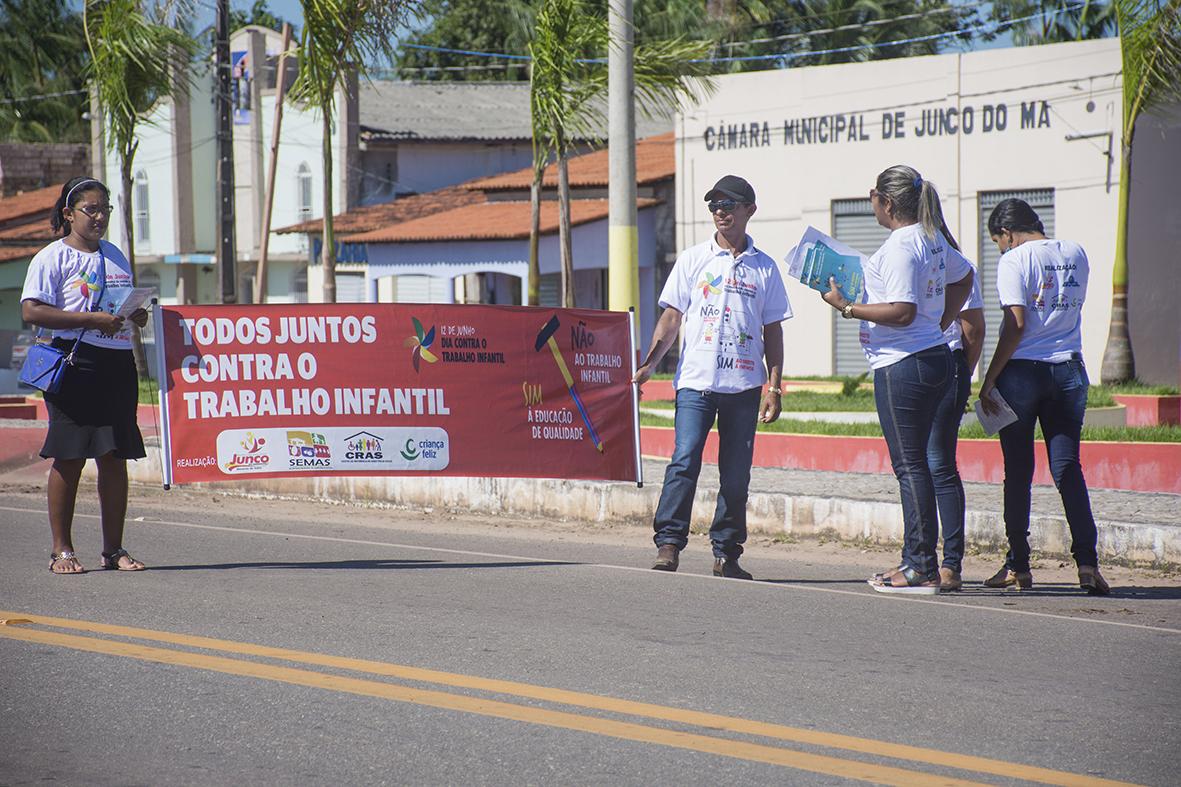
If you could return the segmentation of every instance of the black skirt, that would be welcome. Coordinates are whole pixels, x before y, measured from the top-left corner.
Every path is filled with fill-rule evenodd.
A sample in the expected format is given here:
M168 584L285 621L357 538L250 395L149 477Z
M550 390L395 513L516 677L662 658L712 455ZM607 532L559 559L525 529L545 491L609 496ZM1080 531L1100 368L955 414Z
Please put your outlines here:
M121 459L138 459L146 456L143 440L137 424L138 380L132 351L98 347L81 341L75 354L74 364L66 368L60 390L55 394L44 394L49 416L48 434L40 454L43 458L74 459L96 458L111 453ZM74 343L72 339L54 339L53 345L68 352Z

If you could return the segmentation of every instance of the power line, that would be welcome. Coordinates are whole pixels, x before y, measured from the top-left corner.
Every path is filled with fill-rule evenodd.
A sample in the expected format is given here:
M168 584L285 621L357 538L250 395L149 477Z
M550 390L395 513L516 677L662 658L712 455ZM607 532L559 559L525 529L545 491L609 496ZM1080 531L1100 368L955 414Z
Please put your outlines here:
M11 104L25 102L33 100L61 97L75 95L86 94L88 91L84 89L65 91L32 95L14 98L0 99L0 104Z

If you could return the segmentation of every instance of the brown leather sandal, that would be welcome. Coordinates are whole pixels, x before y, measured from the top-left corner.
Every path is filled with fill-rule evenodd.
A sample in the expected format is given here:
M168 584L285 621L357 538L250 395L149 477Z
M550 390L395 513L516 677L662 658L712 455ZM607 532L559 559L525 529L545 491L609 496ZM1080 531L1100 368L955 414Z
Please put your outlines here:
M101 553L102 561L102 569L107 570L132 571L141 571L146 569L145 565L131 556L125 549L121 548L111 553ZM130 565L126 566L120 562L123 557L129 561Z

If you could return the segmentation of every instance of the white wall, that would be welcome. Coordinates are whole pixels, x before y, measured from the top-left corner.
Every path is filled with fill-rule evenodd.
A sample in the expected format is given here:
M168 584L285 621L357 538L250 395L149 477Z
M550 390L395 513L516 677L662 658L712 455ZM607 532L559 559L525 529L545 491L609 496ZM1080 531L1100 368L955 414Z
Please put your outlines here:
M831 232L831 201L866 197L880 171L899 162L913 166L939 188L948 224L970 258L979 257L977 194L982 191L1054 187L1057 234L1080 242L1090 253L1092 267L1084 327L1084 353L1097 378L1110 312L1111 263L1115 231L1118 161L1110 191L1106 190L1107 160L1095 146L1107 147L1105 140L1067 142L1068 133L1114 130L1118 138L1120 94L1118 39L1097 41L720 76L716 95L677 121L678 242L682 247L706 239L713 228L702 198L718 177L730 173L745 176L757 190L759 209L749 229L757 245L781 261L808 223ZM785 324L785 371L794 374L831 374L833 369L832 312L817 294L797 282L787 282L796 317ZM838 140L801 142L803 118L823 118L827 138L836 123L844 127ZM916 131L924 114L942 111L947 122L935 136ZM1032 127L1022 128L1022 102L1033 108ZM896 113L901 113L904 137L891 133ZM1005 107L1007 127L996 129L999 106ZM964 128L964 112L972 117L970 133ZM731 146L728 130L742 128ZM790 143L785 136L788 125L797 130Z
M173 204L176 185L174 176L171 132L172 126L172 106L169 99L158 103L137 126L137 138L139 142L132 168L134 195L134 173L143 170L147 175L149 194L149 238L146 242L135 237L135 252L138 259L176 253ZM126 251L122 202L121 162L117 153L108 151L106 158L106 184L111 191L113 211L107 235L107 239Z

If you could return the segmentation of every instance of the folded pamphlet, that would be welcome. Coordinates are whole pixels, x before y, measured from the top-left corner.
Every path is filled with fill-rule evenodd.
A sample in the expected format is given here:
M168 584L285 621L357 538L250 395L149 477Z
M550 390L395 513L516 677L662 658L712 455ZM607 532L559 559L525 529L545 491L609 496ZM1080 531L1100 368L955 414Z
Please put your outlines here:
M863 267L866 257L859 252L809 225L798 243L785 259L789 275L807 286L820 292L829 292L829 278L833 278L846 299L856 303L861 302L864 292L864 280Z
M993 389L990 393L989 397L992 402L1000 407L1000 412L994 415L985 412L980 399L975 402L975 411L980 424L988 436L992 436L1008 425L1017 421L1018 417L997 390Z
M127 318L138 309L145 307L155 295L155 288L131 288L124 290L118 290L111 293L112 297L107 299L105 306L107 311L120 317Z

